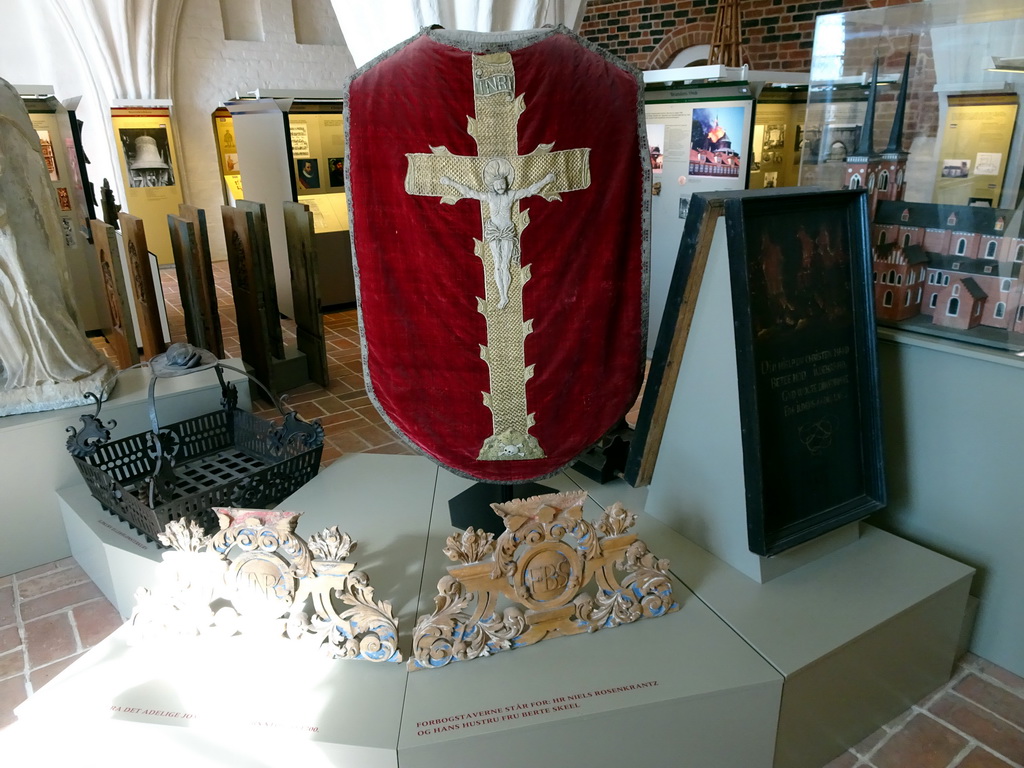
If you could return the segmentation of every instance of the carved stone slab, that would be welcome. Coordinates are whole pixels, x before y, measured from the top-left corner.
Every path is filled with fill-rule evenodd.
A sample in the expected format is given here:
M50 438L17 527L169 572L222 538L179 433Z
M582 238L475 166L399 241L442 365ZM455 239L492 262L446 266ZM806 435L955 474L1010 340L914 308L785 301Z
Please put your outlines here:
M119 368L124 369L138 363L140 359L118 247L114 227L97 220L91 220L90 225L103 281L103 288L110 317L110 325L101 329L103 334L112 346Z
M127 258L128 270L139 325L144 359L149 359L165 351L166 347L162 332L158 301L145 233L144 222L141 218L122 212L118 216Z
M192 223L196 241L196 262L200 278L197 291L200 303L200 314L207 343L204 347L216 355L218 359L223 359L224 355L222 332L220 320L205 211L195 206L182 203L179 207L179 217Z
M188 342L196 347L211 350L220 349L219 358L223 353L223 343L220 336L219 313L215 318L211 313L217 311L215 304L211 308L208 297L215 296L215 289L212 283L212 272L209 277L211 281L207 286L207 276L203 268L200 235L193 222L178 216L168 214L167 219Z
M320 648L331 657L383 662L403 660L397 648L398 622L389 601L376 601L368 576L346 560L357 543L334 525L304 540L294 532L301 512L215 507L221 530L207 536L195 521L172 521L159 537L162 544L172 547L158 567L159 582L153 591L140 588L131 620L136 642L152 638L182 638L200 635L227 636L238 634L287 638Z
M305 354L310 379L324 387L328 386L329 380L326 343L321 306L318 257L314 244L313 216L304 204L293 202L284 202L284 217L290 267L298 349Z
M414 631L411 670L438 667L532 644L547 638L586 633L676 611L667 560L657 559L630 529L637 518L617 503L608 508L594 525L581 516L587 492L579 491L544 495L490 506L504 519L505 531L495 540L492 534L470 528L449 537L444 553L460 565L451 566L438 584L434 613L420 617ZM597 586L594 594L585 590L589 585ZM620 581L615 572L625 574Z

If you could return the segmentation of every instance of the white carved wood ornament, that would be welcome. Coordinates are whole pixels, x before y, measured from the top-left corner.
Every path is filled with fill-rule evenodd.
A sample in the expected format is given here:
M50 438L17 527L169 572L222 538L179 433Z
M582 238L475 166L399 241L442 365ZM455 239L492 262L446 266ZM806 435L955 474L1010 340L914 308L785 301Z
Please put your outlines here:
M434 613L420 617L414 630L413 655L407 665L412 670L438 667L532 644L550 637L580 634L678 611L666 560L656 558L631 530L637 518L617 503L605 510L595 525L582 517L585 490L534 497L491 506L504 520L506 530L498 537L472 528L448 537L445 554L460 565L448 566L448 573L439 581ZM501 597L513 603L503 609L498 605ZM597 586L594 594L584 591L591 583ZM619 582L616 570L625 574Z
M154 590L139 589L131 621L136 642L150 638L246 635L284 637L322 648L330 657L376 661L402 661L397 648L398 623L389 601L376 601L368 576L346 560L357 543L333 525L305 541L294 532L301 512L215 508L221 530L207 536L195 521L171 521L159 537L162 544L173 548L158 567L158 584Z

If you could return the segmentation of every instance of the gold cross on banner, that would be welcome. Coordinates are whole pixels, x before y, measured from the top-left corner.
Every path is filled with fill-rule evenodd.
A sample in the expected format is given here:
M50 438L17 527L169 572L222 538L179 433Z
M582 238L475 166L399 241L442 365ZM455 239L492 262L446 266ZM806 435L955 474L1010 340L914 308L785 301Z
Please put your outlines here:
M529 223L528 210L520 210L520 201L535 195L550 201L560 200L560 193L584 189L590 186L589 148L551 151L554 144L542 144L527 155L518 155L517 123L525 108L525 94L515 95L515 73L510 53L472 56L475 117L468 117L467 132L477 141L477 156L454 156L445 146L431 147L431 153L409 153L405 189L408 194L440 197L440 203L453 204L467 198L479 201L483 239L474 239L474 253L483 261L485 297L477 297L478 311L486 318L487 342L480 352L490 371L490 392L483 393L484 403L492 412L493 434L485 440L478 456L480 460L529 459L545 457L543 449L529 431L536 421L527 404L526 382L534 375L534 366L525 363L525 337L532 332L533 320L523 318L522 288L530 278L530 265L521 266L520 237Z

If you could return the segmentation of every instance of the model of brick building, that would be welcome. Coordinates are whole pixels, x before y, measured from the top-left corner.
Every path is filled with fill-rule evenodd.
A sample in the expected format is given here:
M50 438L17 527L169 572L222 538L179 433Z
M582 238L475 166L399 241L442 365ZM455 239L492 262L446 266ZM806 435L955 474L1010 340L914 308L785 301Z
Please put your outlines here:
M930 318L932 325L966 331L981 326L1024 334L1024 286L1021 282L1021 267L1024 262L1024 241L1018 221L1012 233L1007 228L1013 217L1014 210L974 206L904 202L907 152L903 150L903 124L907 95L910 57L908 53L905 65L889 142L880 154L871 147L879 66L875 64L861 139L855 151L846 157L846 189L867 189L873 254L876 316L884 322L899 323L921 315Z

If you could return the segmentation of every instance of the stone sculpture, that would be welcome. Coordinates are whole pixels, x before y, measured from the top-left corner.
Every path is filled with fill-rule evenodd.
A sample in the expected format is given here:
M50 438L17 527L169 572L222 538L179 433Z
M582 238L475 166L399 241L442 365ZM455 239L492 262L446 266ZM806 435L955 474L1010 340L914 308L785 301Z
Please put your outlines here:
M10 84L0 78L0 416L61 408L88 403L85 392L101 392L114 371L86 338L77 324L65 258L57 203L41 153L39 142L21 98Z

